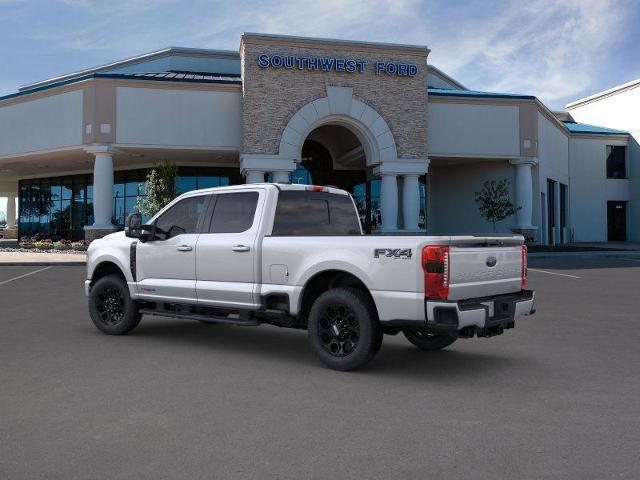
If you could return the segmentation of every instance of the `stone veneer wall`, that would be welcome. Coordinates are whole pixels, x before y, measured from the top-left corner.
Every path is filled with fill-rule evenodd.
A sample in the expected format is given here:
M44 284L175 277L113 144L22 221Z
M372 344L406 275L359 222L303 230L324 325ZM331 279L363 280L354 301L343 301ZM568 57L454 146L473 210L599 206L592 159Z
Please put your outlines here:
M299 46L273 42L253 37L244 37L241 47L243 82L242 152L248 154L277 154L282 133L292 115L307 103L326 96L326 86L341 86L352 87L354 98L361 100L379 113L388 124L395 139L399 158L427 158L426 144L427 72L426 55L408 54L403 48L378 50L366 48L356 45L339 45ZM365 73L351 73L316 71L280 68L261 68L258 64L258 54L264 54L335 57L368 61ZM415 77L400 77L374 74L376 61L417 64L419 70Z

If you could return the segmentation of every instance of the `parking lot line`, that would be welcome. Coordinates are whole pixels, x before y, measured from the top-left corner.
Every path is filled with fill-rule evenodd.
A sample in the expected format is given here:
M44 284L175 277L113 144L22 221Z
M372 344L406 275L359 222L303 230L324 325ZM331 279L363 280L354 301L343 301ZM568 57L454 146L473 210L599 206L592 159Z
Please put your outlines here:
M542 273L546 273L546 274L562 276L567 277L574 278L578 279L582 277L574 275L560 273L543 270L536 269L532 268L528 268L528 271L532 271Z
M16 277L14 277L4 281L0 282L0 286L19 279L38 273L49 269L53 267L49 266L42 268Z

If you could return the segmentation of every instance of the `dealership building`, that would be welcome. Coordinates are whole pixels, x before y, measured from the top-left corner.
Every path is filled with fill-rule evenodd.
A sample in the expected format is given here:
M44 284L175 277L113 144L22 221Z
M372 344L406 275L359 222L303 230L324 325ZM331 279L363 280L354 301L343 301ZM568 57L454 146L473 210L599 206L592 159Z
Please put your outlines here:
M179 191L249 182L308 183L339 186L353 193L364 229L369 233L418 232L445 234L491 231L491 225L480 216L474 197L485 181L507 179L517 214L497 224L500 232L520 232L541 244L640 240L640 80L569 104L564 112L552 112L534 96L470 90L428 62L428 47L258 34L243 34L238 52L181 48L170 48L23 86L18 92L0 98L0 197L8 197L8 222L12 227L16 217L20 236L38 235L56 238L93 239L123 227L124 220L144 194L148 170L166 159L179 167L175 183Z

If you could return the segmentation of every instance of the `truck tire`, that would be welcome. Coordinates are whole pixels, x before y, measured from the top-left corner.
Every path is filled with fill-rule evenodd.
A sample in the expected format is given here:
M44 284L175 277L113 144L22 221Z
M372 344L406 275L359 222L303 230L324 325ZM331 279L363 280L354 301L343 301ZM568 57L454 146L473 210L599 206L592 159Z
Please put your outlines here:
M135 302L131 299L126 281L121 276L113 274L104 277L97 280L91 289L89 299L89 309L91 318L95 326L105 334L116 335L126 334L136 327L140 321L142 316Z
M382 334L375 309L367 295L358 289L350 288L336 288L327 291L320 295L312 305L308 322L308 333L311 346L322 362L329 367L336 370L347 371L362 367L373 358L379 349L382 342Z
M439 335L423 333L417 330L410 329L406 329L402 331L408 341L423 351L433 351L445 348L455 342L458 338L446 335Z

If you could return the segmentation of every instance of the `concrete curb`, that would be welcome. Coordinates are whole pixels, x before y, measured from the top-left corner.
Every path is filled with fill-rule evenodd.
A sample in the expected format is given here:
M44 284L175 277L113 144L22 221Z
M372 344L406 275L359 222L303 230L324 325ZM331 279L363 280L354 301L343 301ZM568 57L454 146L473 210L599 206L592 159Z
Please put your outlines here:
M627 251L594 251L572 252L540 252L528 253L528 257L533 258L551 258L574 257L629 257L640 258L640 251L636 250L629 250Z

